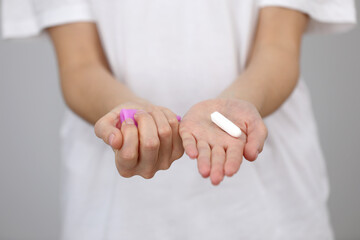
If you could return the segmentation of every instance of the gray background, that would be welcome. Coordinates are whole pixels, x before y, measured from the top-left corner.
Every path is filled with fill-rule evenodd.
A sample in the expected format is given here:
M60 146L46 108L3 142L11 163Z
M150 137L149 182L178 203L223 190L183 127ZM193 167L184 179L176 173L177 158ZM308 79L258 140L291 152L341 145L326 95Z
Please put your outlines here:
M61 95L54 53L49 39L43 37L25 40L7 41L0 40L0 186L0 240L16 239L33 240L57 239L59 232L59 149L58 130L61 122L64 105ZM359 98L360 82L360 26L351 32L341 35L321 35L305 37L302 61L302 71L311 91L315 113L318 123L321 141L327 161L331 185L331 195L329 204L333 224L337 238L341 240L360 239L360 176L359 145L360 127Z

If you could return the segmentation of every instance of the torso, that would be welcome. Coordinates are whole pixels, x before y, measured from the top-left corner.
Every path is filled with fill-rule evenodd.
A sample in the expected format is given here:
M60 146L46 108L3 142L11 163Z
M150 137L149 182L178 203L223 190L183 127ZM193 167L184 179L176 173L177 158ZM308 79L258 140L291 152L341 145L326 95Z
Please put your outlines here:
M306 86L301 80L293 94L276 113L265 119L270 133L264 151L255 164L244 161L239 172L234 177L225 179L218 187L213 187L208 179L203 179L197 171L196 162L185 155L174 163L169 170L158 172L153 179L147 180L137 177L126 179L120 177L115 168L113 152L94 136L92 128L69 111L62 132L64 142L65 186L67 199L65 203L65 234L73 239L86 233L87 239L274 239L296 239L288 237L298 233L299 239L319 239L316 234L321 233L329 239L331 235L324 206L328 194L326 175ZM92 0L103 44L113 71L118 80L127 84L136 94L157 104L168 107L182 116L190 106L202 100L213 98L231 83L243 70L251 44L258 12L256 1L246 0L158 0L154 1L142 0ZM308 215L318 209L316 217ZM293 228L294 223L303 228Z

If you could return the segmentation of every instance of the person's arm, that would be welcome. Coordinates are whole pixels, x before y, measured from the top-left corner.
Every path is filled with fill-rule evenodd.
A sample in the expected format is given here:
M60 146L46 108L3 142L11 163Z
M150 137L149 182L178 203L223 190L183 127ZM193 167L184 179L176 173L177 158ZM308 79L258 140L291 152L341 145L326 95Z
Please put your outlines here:
M119 174L124 177L131 177L135 175L139 175L145 178L152 178L158 170L166 170L171 166L172 162L181 157L184 151L178 129L179 124L175 113L164 107L153 105L148 101L137 96L126 86L117 80L112 74L101 44L95 23L85 22L87 23L74 23L47 28L55 47L58 61L62 90L66 103L74 112L94 126L95 134L114 149L115 155L115 162ZM121 109L133 109L144 110L134 115L138 127L130 118L119 125L119 114Z
M276 110L289 96L296 85L299 75L299 57L302 36L306 28L308 20L307 15L294 10L275 7L262 8L259 14L259 19L252 51L246 68L239 78L223 91L217 98L203 101L194 105L184 116L179 129L186 154L192 158L197 158L199 172L204 177L209 177L214 185L220 184L225 175L231 177L239 170L243 156L250 161L254 161L262 150L267 136L267 129L262 119ZM215 111L219 111L241 128L243 134L238 138L231 137L210 121L210 114Z
M74 23L51 27L47 29L54 45L58 61L62 92L67 105L77 114L91 124L95 124L99 119L118 105L130 101L138 101L138 99L127 86L116 80L112 74L101 44L95 23Z
M245 71L234 83L221 93L219 97L230 98L235 98L245 100L255 105L262 117L266 117L280 107L283 102L287 99L295 87L299 77L299 67L301 44L302 36L307 26L308 16L298 11L276 7L267 7L260 10L257 31L252 51Z

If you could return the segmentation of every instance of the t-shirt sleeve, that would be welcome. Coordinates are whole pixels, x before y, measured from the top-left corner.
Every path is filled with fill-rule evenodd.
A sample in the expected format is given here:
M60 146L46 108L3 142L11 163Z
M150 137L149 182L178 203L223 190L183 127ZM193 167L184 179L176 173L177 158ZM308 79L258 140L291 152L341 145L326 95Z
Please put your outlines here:
M59 25L73 22L88 21L94 21L94 18L89 0L2 0L2 17L1 21L2 25L2 34L3 38L15 38L35 36L39 34L47 27Z
M355 4L354 0L259 0L259 7L274 6L289 8L303 12L309 15L310 20L306 33L333 33L342 32L352 29L356 24L356 11Z

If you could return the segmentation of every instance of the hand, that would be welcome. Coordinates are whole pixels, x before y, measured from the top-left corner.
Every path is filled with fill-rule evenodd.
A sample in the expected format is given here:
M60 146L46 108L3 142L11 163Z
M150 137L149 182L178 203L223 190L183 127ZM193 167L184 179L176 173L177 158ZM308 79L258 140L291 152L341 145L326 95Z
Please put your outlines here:
M136 102L129 102L118 106L95 123L95 134L114 149L115 155L115 160L117 169L120 175L127 178L135 175L139 175L147 179L152 178L158 170L166 170L171 166L172 162L179 158L183 155L184 151L179 133L179 123L175 113L164 107L156 106L146 101L140 101ZM134 116L138 124L137 128L132 119L127 119L120 127L119 114L122 108L131 109L140 109Z
M242 160L243 155L248 161L254 161L263 148L264 142L267 136L267 129L257 109L250 103L242 100L234 99L211 99L199 103L190 108L181 121L179 130L185 151L188 156L193 159L197 158L198 168L201 175L206 178L210 176L211 181L213 185L218 185L223 179L225 175L229 177L233 175L239 170ZM234 138L220 128L212 122L210 116L214 111L218 111L239 127L241 128L243 134L238 138Z

